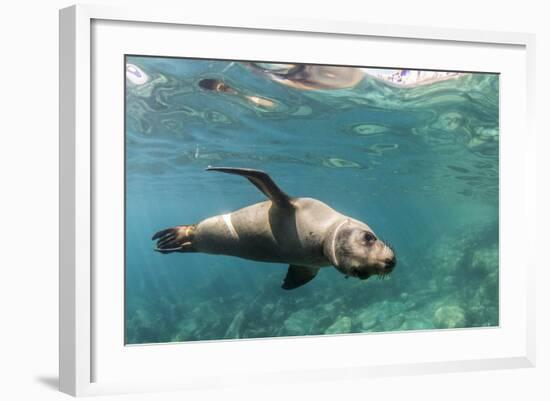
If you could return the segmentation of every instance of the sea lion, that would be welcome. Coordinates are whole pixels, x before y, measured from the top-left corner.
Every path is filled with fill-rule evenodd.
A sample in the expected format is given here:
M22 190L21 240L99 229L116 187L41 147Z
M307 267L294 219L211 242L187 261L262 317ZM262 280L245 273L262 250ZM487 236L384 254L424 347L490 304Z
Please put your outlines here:
M235 89L231 87L221 80L212 78L203 78L198 83L199 87L205 90L216 92L228 93L234 95L239 94Z
M244 93L238 91L221 80L212 78L204 78L199 81L198 85L201 89L214 92L222 93L239 96L244 99L255 105L265 108L272 108L276 105L272 100L258 96Z
M353 88L364 79L365 73L359 68L343 66L318 65L310 64L283 64L261 63L247 63L249 68L264 75L270 79L281 84L297 89L304 90L331 90L338 89Z
M347 277L355 277L364 280L373 275L385 276L392 272L396 264L396 257L392 248L380 240L367 224L339 213L321 201L310 198L292 198L280 189L267 173L258 170L223 167L208 167L207 170L239 175L245 177L270 199L230 213L208 218L196 224L178 226L159 231L151 239L157 241L155 250L162 253L183 252L196 252L228 255L257 261L290 264L282 285L283 289L293 289L302 286L313 279L321 267L332 265Z

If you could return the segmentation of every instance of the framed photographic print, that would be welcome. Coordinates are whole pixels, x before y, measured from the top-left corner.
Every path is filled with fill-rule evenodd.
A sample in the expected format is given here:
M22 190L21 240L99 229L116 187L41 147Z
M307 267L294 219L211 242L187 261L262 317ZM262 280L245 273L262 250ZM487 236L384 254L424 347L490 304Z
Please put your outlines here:
M534 139L530 127L533 97L533 37L529 35L268 18L233 21L135 9L114 9L102 6L75 6L60 11L61 249L60 276L60 388L75 395L241 385L252 379L261 382L304 380L354 375L357 379L379 375L530 366L534 363L532 255L534 168L532 157Z

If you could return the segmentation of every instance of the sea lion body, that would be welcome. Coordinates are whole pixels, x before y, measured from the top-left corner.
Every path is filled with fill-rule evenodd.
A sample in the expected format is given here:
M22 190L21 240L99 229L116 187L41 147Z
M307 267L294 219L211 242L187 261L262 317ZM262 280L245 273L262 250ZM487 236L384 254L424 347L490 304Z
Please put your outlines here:
M312 198L292 198L282 192L266 173L257 170L229 168L208 168L211 170L244 176L270 199L230 213L211 217L192 225L177 226L157 232L152 238L157 241L156 250L162 253L183 252L197 252L233 256L256 261L289 264L289 268L282 288L289 289L297 288L313 279L321 267L332 265L345 275L366 279L374 274L383 275L389 274L395 265L395 256L392 249L376 237L371 228L367 224L342 214L320 201Z
M197 224L193 243L195 248L198 252L229 255L263 262L284 263L315 267L330 266L330 262L323 252L323 242L329 229L346 217L322 202L311 198L298 198L291 200L294 208L289 210L273 208L271 201L265 201L244 208L228 214L211 217Z

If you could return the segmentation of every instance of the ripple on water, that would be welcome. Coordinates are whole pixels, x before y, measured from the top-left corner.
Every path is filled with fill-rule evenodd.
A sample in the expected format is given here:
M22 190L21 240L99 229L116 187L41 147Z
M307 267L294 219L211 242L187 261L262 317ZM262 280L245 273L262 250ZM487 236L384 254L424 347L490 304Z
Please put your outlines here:
M386 153L390 151L397 150L399 147L399 145L395 143L377 143L365 148L365 151L369 154L380 156L382 156Z
M464 118L461 113L455 112L450 112L444 114L439 118L438 125L446 129L451 130L455 130L464 125Z
M163 119L160 121L161 125L170 131L178 131L182 129L184 124L183 125L183 121L177 119L171 118L165 118L167 119Z
M488 139L493 140L498 140L499 134L499 128L497 127L476 127L474 130L474 135L480 138Z
M358 123L360 124L355 124L350 127L349 131L355 134L365 136L381 134L386 132L390 129L384 125L369 123Z
M469 170L463 167L461 167L454 165L447 165L446 167L449 169L453 170L453 171L461 173L465 173L466 174L470 172Z
M232 121L229 117L222 113L218 111L212 110L207 110L203 112L203 117L206 122L217 124L230 124L233 122Z
M498 146L493 146L489 143L485 143L474 141L469 143L472 152L477 155L483 157L493 158L498 156L498 150L499 152Z
M300 105L296 110L292 112L292 115L297 116L307 116L312 114L312 109L310 106L304 105Z
M323 160L323 165L327 167L336 168L360 168L361 166L359 163L352 161L339 158L333 158L330 158Z
M127 89L129 93L141 97L147 98L151 96L154 91L159 85L167 83L169 79L165 75L161 74L157 74L154 78L150 80L146 83L142 85L130 87Z

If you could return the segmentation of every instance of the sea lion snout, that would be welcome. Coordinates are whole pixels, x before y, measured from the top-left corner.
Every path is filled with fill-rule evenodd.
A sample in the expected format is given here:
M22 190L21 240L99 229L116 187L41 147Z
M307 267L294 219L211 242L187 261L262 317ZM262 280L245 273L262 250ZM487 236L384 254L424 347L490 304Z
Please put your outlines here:
M379 274L384 275L392 272L395 267L397 263L395 253L392 248L382 241L378 241L377 249L373 250L373 258L375 258L377 266L379 270Z
M396 264L396 260L395 256L394 256L390 258L386 258L385 261L386 264L385 267L386 270L393 270Z

